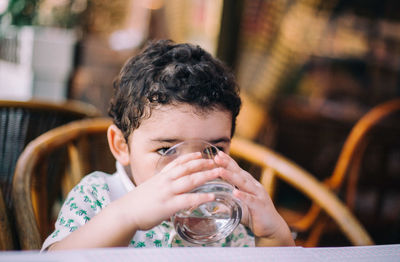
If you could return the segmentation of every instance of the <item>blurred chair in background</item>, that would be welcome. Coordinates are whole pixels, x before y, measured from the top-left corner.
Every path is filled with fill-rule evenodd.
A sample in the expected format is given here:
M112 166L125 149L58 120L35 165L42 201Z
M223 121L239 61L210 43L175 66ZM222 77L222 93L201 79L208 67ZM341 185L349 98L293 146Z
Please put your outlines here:
M260 181L273 199L277 179L281 180L299 191L311 200L331 218L336 222L342 232L352 245L369 245L374 243L369 235L347 207L327 188L312 175L288 159L277 153L263 146L242 138L237 137L232 140L231 151L231 155L240 161L246 161L240 165L247 163L254 167L254 164L260 168ZM308 246L310 239L296 239L296 244ZM318 241L313 243L314 246L318 246ZM294 227L289 223L292 228Z
M396 98L378 105L372 108L355 123L344 143L333 171L329 177L324 180L324 185L342 197L350 210L359 217L368 230L370 234L374 231L382 236L382 221L377 221L384 216L392 216L391 221L400 221L400 208L392 208L384 205L384 201L395 203L399 206L400 192L397 188L400 182L399 170L400 140L395 136L400 127L393 123L399 123L400 99ZM320 242L324 232L333 232L337 228L327 227L329 220L322 210L320 204L313 200L310 208L302 211L295 210L281 206L278 199L278 209L294 231L306 236L302 246L315 246ZM380 240L380 244L398 243L398 237L394 240L387 236L400 233L400 223L394 225L393 232L387 233ZM380 168L373 168L383 172L371 174L369 179L366 175L369 170L365 170L365 165L368 161L377 163ZM370 147L369 157L373 157L372 161L364 158L368 144L379 144L380 151L375 154L375 149ZM381 129L389 130L392 135L382 138L380 133ZM360 194L359 185L370 192ZM315 174L317 179L320 179L320 174ZM386 169L393 167L391 173ZM357 198L359 203L357 208L356 204ZM374 136L379 138L374 140Z
M50 130L29 143L18 160L13 181L13 200L19 238L22 249L40 249L44 239L52 232L61 205L66 195L79 181L85 175L97 170L111 173L115 172L115 161L108 147L106 134L108 126L112 123L111 119L105 118L95 118L76 121ZM56 172L50 166L57 166Z
M387 170L382 170L382 173L377 174L373 174L371 181L366 181L367 177L360 173L364 159L365 153L369 143L373 140L374 133L384 121L394 117L391 121L385 124L392 128L396 128L392 124L399 121L400 103L400 99L398 98L380 104L374 107L363 116L353 127L344 144L331 177L324 181L325 185L335 192L342 191L346 203L350 210L355 211L356 205L356 200L368 202L372 204L361 203L364 207L357 211L365 214L359 217L364 221L364 226L368 224L371 228L380 228L389 226L388 224L384 225L378 225L383 222L378 219L385 219L384 208L384 201L388 200L385 195L390 197L390 193L394 193L390 201L397 203L400 207L400 191L398 188L400 177L399 168L397 168L397 174L387 175ZM292 225L293 227L301 231L308 230L313 227L313 239L311 245L319 239L326 224L326 218L320 218L320 208L315 202L305 217ZM383 151L374 157L380 161L379 165L383 168L393 165L389 161L396 162L398 166L400 159L400 141L398 137L390 141L386 141L389 145L384 145ZM391 220L397 221L393 229L397 232L386 232L385 235L396 234L400 233L400 210L388 210L389 216L396 216ZM374 195L374 199L361 199L358 188L360 185L372 192L366 192ZM372 205L372 213L362 209ZM386 237L387 241L394 241L393 244L397 241Z
M24 151L18 161L13 184L13 198L15 202L15 207L19 232L23 249L39 249L47 234L51 233L54 221L53 205L59 201L55 194L48 191L57 188L58 193L67 192L84 175L93 170L99 170L110 172L104 164L114 165L115 161L108 149L106 141L106 130L111 123L111 119L93 119L76 121L49 131L31 142ZM347 208L328 190L312 176L288 161L264 147L236 137L232 143L231 153L235 158L249 162L260 167L264 171L261 180L271 193L274 184L267 183L272 175L283 180L296 188L321 205L323 209L339 224L345 234L354 245L367 245L373 243L369 236ZM58 150L63 150L68 154L67 161L64 166L65 171L52 174L47 173L45 168L48 163L48 157ZM64 179L58 178L51 188L46 185L46 176L57 176L64 176ZM74 178L67 188L61 189L66 185L60 182L66 178ZM103 143L104 149L99 149L97 143ZM101 140L93 140L95 135Z
M88 117L100 116L99 111L91 105L75 101L69 101L61 103L56 103L41 101L20 101L0 100L0 187L2 191L6 208L10 217L12 208L11 193L11 185L17 160L19 156L27 144L32 140L43 133L53 128L72 121ZM10 223L14 221L9 219Z

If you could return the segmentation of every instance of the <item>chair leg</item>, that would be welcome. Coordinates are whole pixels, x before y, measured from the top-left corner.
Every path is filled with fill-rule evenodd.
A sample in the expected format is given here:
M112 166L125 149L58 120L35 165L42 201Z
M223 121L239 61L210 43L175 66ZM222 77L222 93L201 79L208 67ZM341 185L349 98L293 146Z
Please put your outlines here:
M329 219L325 214L321 214L315 223L314 227L312 228L307 240L305 242L304 246L307 247L314 247L318 246L318 244L322 235L323 232L328 222Z

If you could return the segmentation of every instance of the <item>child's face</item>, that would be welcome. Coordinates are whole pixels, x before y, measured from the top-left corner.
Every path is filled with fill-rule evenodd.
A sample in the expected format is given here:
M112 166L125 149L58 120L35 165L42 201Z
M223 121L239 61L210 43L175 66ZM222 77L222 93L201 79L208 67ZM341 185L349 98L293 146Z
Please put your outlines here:
M217 109L200 113L195 111L193 106L186 104L180 104L176 106L171 105L163 106L158 109L153 110L150 118L144 119L138 129L134 130L129 138L129 153L130 167L134 182L138 186L156 173L156 164L160 158L160 154L170 147L180 142L187 140L199 139L207 141L228 153L230 147L231 133L232 117L230 112Z

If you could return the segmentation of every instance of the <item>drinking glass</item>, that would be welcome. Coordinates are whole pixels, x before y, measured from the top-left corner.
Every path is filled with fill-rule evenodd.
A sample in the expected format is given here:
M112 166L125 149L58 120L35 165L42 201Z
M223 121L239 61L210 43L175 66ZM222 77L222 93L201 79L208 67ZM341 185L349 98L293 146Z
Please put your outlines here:
M234 186L221 179L215 179L200 186L191 191L191 193L215 193L215 200L188 209L182 210L173 215L171 218L177 233L186 241L196 244L209 244L220 240L228 236L239 225L242 215L242 207L238 199L234 198L232 194ZM188 140L175 145L167 150L161 157L157 165L157 170L160 170L171 161L184 154L196 152L201 152L203 158L208 159L213 159L218 152L218 149L210 143L200 140Z

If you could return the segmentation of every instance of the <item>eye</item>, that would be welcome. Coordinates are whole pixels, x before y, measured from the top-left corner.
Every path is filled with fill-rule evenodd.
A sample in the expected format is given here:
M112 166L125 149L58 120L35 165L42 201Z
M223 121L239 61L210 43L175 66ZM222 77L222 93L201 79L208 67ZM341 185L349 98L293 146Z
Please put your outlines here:
M176 151L176 149L168 147L163 147L159 149L156 152L161 155L166 156L174 154Z
M207 155L208 156L214 156L218 153L218 149L215 147L210 147L212 146L208 147L203 150L203 154Z
M221 146L216 146L219 151L225 152L225 148Z

